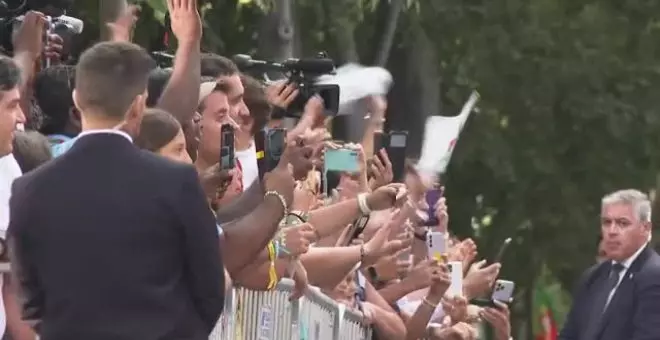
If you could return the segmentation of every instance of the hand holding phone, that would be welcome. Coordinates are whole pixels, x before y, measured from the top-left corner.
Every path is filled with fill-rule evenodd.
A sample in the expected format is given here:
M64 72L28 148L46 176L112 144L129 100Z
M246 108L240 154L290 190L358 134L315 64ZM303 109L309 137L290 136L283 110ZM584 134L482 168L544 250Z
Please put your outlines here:
M495 287L490 297L491 298L481 298L469 300L471 304L481 307L499 308L495 301L508 305L513 301L513 293L515 288L515 284L513 281L501 280L496 280Z

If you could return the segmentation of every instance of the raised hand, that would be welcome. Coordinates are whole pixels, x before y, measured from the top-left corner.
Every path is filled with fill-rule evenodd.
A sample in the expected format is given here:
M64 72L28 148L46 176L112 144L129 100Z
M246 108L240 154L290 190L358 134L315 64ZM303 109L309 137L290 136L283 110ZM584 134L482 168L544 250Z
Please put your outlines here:
M168 11L170 16L170 21L171 29L180 44L193 43L199 43L202 33L202 25L201 18L198 11L197 4L197 0L167 0Z
M23 53L35 60L41 55L44 46L43 41L44 31L48 23L46 18L43 13L34 11L27 12L19 29L14 33L13 40L13 45L15 54L19 54Z
M446 264L433 260L429 267L430 281L429 292L429 296L434 296L440 298L446 293L451 284L451 279L449 270Z
M377 307L368 302L364 301L366 302L362 302L362 306L363 322L367 325L371 325L374 323L375 319L375 313L374 311Z
M287 144L280 162L281 163L285 161L292 165L292 173L295 179L299 180L303 180L314 167L313 148L304 144L302 139L300 138L288 139Z
M281 247L284 247L285 255L288 257L296 257L307 252L311 243L315 240L316 236L314 227L308 223L298 225L284 228L281 232L279 239Z
M277 166L270 172L264 175L264 186L266 191L273 191L278 193L286 200L287 208L290 206L293 199L293 192L296 184L293 176L294 172L294 168L291 164L292 158L295 158L300 148L294 143L288 143L283 153Z
M217 164L200 173L200 182L208 200L213 203L214 203L223 196L231 182L235 172L234 170L221 170L219 164Z
M123 12L119 14L119 15L114 22L106 23L106 25L110 32L110 41L121 42L129 42L132 40L131 38L134 27L138 19L138 8L134 5L130 5L125 8Z
M371 189L374 190L391 183L393 179L393 171L391 162L385 149L381 149L376 151L371 166L371 170L373 174L373 178L370 184Z
M297 259L293 259L290 264L289 270L292 274L292 278L294 282L294 288L291 295L289 297L290 301L296 300L304 296L309 288L309 282L307 272L301 262Z
M499 273L501 266L498 262L485 267L486 260L482 260L472 265L464 279L464 291L468 298L472 298L477 297L489 291L494 283Z
M450 339L472 340L476 340L478 336L478 332L476 328L468 323L461 322L455 325L450 328L454 337Z
M63 38L56 34L49 34L47 37L47 41L44 49L43 54L49 61L52 65L61 63L62 59L62 55L64 46L63 45L64 43Z
M443 308L446 314L450 316L452 323L457 323L466 321L468 317L468 301L463 297L458 296L443 300L442 303Z
M370 240L364 244L364 249L365 253L363 261L363 265L371 265L377 262L381 257L393 255L399 251L410 245L405 242L397 239L392 240L388 240L390 234L396 223L391 221L384 226L378 229Z
M441 197L436 204L435 208L435 215L438 221L438 227L439 231L443 232L447 232L448 228L448 219L449 219L446 202L446 197ZM444 187L440 189L444 193Z
M398 254L394 255L386 256L379 259L373 266L378 276L378 279L384 282L386 282L402 277L408 270L410 266L410 261L400 260Z
M480 316L485 320L493 327L495 334L496 340L507 340L511 338L510 312L507 305L498 301L495 301L497 308L485 308L481 311Z
M302 117L301 117L296 126L287 134L287 140L293 140L298 138L309 129L314 129L322 126L325 118L324 113L324 104L322 98L318 96L314 96L307 101Z
M404 185L400 184L391 184L379 188L367 196L367 204L371 210L376 211L388 209L402 204L407 199L407 192Z
M276 83L269 86L266 90L266 95L268 102L272 105L281 109L287 109L291 103L295 100L299 93L299 91L296 84L290 83L285 82L287 81L281 81Z

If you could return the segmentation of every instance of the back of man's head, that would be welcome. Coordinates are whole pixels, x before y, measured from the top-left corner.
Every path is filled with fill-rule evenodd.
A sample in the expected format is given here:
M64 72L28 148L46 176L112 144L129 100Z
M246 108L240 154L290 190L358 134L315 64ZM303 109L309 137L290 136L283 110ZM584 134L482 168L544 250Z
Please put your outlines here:
M155 63L144 49L131 43L111 42L104 42L91 47L82 54L76 68L75 91L75 99L76 105L83 115L93 114L109 120L122 120L130 109L137 97L145 94L148 76L151 70L155 67ZM142 98L145 102L147 98Z
M59 134L67 134L65 130L71 117L72 108L74 107L72 96L75 82L75 67L68 65L56 65L41 70L36 76L34 84L34 96L44 116L45 120L40 130L44 135Z
M210 53L204 53L201 57L201 77L210 77L217 78L225 76L231 76L239 73L238 67L236 65L233 61L225 57L216 54Z

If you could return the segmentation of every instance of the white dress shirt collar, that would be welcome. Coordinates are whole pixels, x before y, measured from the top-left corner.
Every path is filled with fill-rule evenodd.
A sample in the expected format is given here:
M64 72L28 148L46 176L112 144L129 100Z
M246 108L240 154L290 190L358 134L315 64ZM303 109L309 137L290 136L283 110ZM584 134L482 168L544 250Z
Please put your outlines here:
M619 264L623 265L625 270L628 270L633 263L639 256L644 249L645 249L648 244L648 242L646 242L630 257ZM615 263L617 262L613 261L611 262Z
M95 130L89 130L81 132L76 138L77 139L78 139L84 136L89 135L102 133L111 134L117 134L122 136L127 139L130 143L133 143L133 140L131 136L125 132L120 130L114 129L99 129Z

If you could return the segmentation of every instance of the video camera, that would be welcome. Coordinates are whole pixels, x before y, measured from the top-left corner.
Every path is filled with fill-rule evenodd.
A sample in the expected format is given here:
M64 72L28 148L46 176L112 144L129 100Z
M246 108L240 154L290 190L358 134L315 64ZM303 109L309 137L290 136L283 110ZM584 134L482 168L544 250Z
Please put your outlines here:
M286 116L290 117L299 118L304 109L305 105L312 96L318 95L323 99L326 115L334 116L338 113L340 88L335 84L315 84L316 78L322 75L333 74L335 70L335 65L333 60L329 58L323 52L318 54L315 58L310 58L298 59L292 58L280 63L253 59L248 55L234 55L233 60L241 71L248 73L261 78L267 83L273 82L268 78L267 72L274 71L283 73L290 83L296 84L299 90L299 94L292 104L286 109Z
M83 21L77 18L66 15L66 11L73 4L73 0L0 0L0 31L3 47L9 52L13 52L12 39L12 34L21 24L24 18L24 13L30 10L42 12L47 18L49 24L46 31L50 34L56 34L63 38L66 44L74 36L82 33L84 26Z

